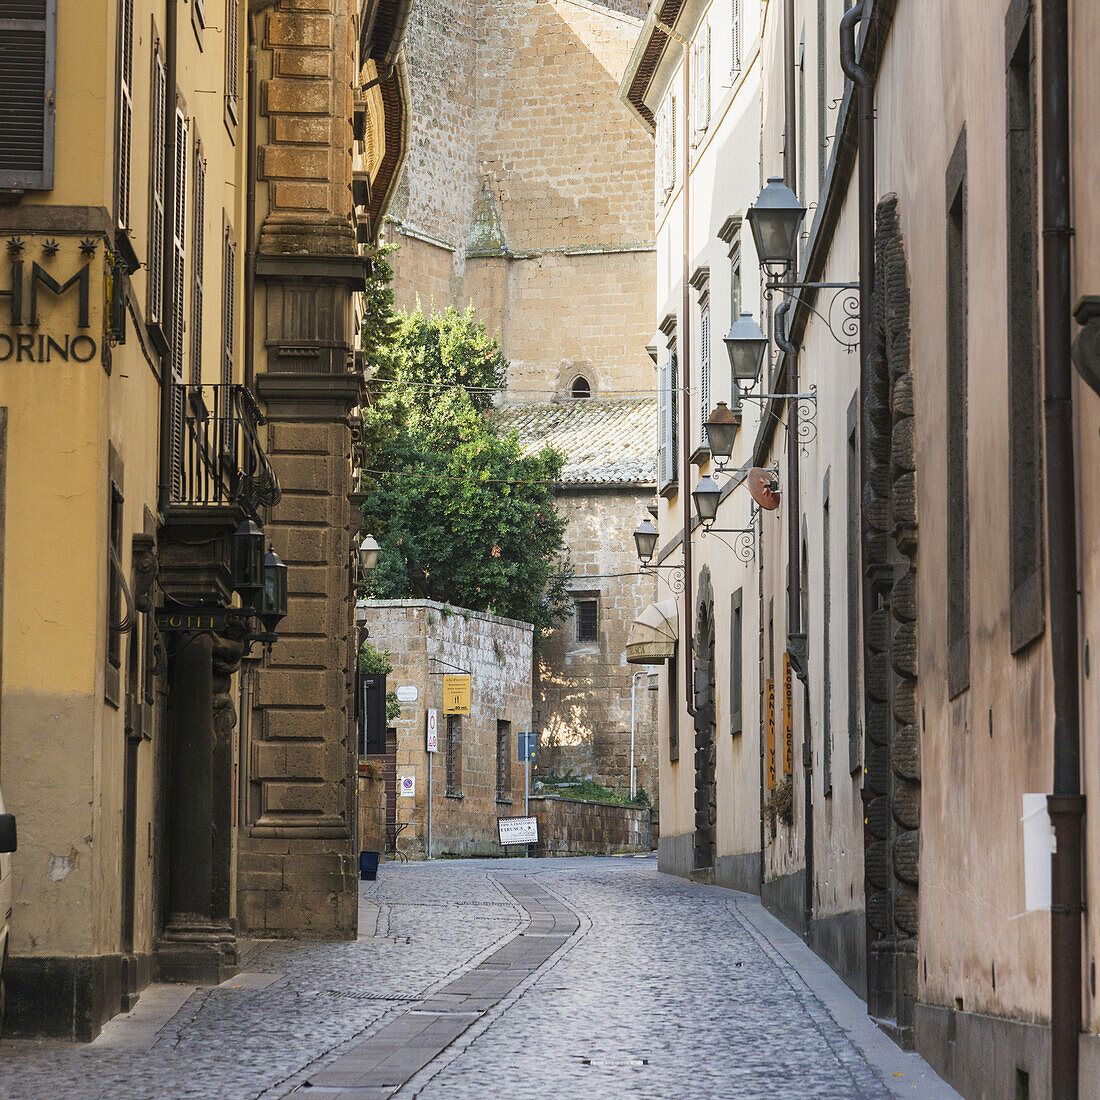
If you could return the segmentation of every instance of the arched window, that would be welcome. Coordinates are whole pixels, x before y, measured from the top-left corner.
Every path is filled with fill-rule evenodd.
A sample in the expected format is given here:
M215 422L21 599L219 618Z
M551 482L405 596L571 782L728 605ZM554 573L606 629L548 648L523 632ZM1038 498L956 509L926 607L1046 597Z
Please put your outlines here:
M572 382L571 392L571 396L576 399L591 398L591 387L587 379L583 376L579 376Z

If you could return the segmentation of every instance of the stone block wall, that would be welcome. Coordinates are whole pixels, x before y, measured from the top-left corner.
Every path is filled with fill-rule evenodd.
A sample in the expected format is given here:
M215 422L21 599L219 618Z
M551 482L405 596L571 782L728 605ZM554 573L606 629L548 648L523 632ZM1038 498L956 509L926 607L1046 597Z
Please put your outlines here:
M400 718L393 723L397 730L395 770L398 782L407 775L415 778L415 796L396 798L396 820L409 823L397 842L399 849L414 858L427 855L429 761L425 746L427 708L439 710L439 750L432 762L432 856L500 854L496 821L499 816L520 816L524 809L524 770L517 758L517 733L532 729L532 627L525 623L427 601L361 601L356 609L359 625L377 651L388 650L393 667L386 687L413 685L419 690L417 703L403 705ZM462 718L460 791L446 791L446 721L443 709L443 674L467 669L471 675L471 714ZM509 778L506 798L497 798L497 722L510 722L507 750Z
M530 813L538 819L540 842L536 851L541 855L601 855L631 852L648 852L651 848L650 811L648 807L623 806L546 796L530 799Z
M569 770L592 777L607 785L628 787L631 716L631 678L641 667L625 663L625 646L632 622L648 604L664 597L657 589L667 590L664 581L640 575L632 534L652 497L652 487L615 489L580 485L566 487L558 497L558 506L568 520L566 539L577 572L572 587L578 596L598 599L598 642L577 642L575 619L570 619L545 639L539 659L536 716L540 736L538 765L540 773L562 773ZM647 677L640 677L635 694L635 765L638 784L656 801L658 776L656 694L647 690Z
M415 5L406 40L410 71L412 135L406 171L394 204L387 239L403 246L394 259L396 303L401 308L474 304L513 365L510 398L544 400L567 389L576 373L584 373L597 392L651 387L653 375L644 348L652 332L652 144L616 96L646 5L628 0L563 4L545 0L422 0Z

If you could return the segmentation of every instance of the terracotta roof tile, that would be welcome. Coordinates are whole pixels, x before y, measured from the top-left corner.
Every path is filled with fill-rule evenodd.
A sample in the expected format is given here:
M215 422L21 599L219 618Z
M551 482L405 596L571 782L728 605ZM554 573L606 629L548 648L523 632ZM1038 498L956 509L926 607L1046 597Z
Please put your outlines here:
M534 453L550 445L564 455L563 482L601 484L624 483L653 484L656 480L658 410L655 398L594 398L547 403L511 405L497 410L498 422L504 432L515 430L527 453Z

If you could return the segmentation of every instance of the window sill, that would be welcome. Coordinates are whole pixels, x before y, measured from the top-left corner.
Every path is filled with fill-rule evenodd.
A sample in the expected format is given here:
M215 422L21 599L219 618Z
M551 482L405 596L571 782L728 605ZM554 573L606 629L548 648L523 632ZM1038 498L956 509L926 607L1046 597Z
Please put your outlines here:
M702 444L693 451L689 460L691 464L700 467L710 461L711 457L711 452L708 445Z
M445 797L447 798L457 800L464 800L464 794L460 791L445 791Z
M497 797L496 801L497 805L513 805L515 801L511 798L503 798Z
M667 484L658 491L658 495L666 499L670 499L677 496L679 491L678 485L678 481L674 480Z

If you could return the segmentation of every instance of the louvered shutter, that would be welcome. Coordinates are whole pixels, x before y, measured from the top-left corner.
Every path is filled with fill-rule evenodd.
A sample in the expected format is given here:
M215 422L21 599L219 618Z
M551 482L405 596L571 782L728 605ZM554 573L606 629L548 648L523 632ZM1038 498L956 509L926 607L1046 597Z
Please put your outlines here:
M732 39L731 70L734 75L740 74L742 67L742 23L741 0L732 0L732 13L731 17L732 33Z
M185 242L186 208L187 124L184 114L177 108L174 112L174 130L173 153L174 179L172 221L172 255L170 259L172 279L171 319L169 336L171 361L173 434L171 464L172 485L182 488L184 429L184 399L185 275L186 253Z
M226 0L226 110L231 120L235 125L238 120L239 81L239 0Z
M236 249L231 226L225 228L223 249L222 352L221 379L222 384L221 397L222 437L221 444L224 452L232 453L232 423L229 415L231 402L231 390L234 374Z
M669 480L675 482L678 478L679 411L680 407L678 377L678 359L675 351L671 353L670 368L670 447Z
M670 420L671 396L670 369L668 362L663 362L659 369L658 416L658 487L662 489L669 483L671 466L669 458L670 454L671 429Z
M148 291L148 317L151 324L164 325L163 306L165 207L165 134L166 112L166 70L159 51L159 42L154 49L151 113L150 218L147 277Z
M701 74L703 102L702 106L703 116L703 129L709 128L711 107L711 30L709 22L706 27L705 42L704 63Z
M710 413L710 391L711 387L710 352L710 311L708 302L701 310L700 327L701 354L700 359L700 440L703 445L710 445L705 425Z
M676 97L671 97L670 102L668 131L669 165L667 190L670 194L675 188L677 175L676 164L677 137L676 130Z
M205 189L205 164L200 143L195 141L195 165L193 195L192 299L191 310L191 385L202 386L202 329L203 308Z
M131 160L133 131L133 0L123 0L120 7L119 46L120 52L118 142L117 185L117 224L119 229L128 230L130 226L131 180Z
M0 0L0 42L3 46L3 61L0 65L0 188L45 190L53 187L57 0Z

